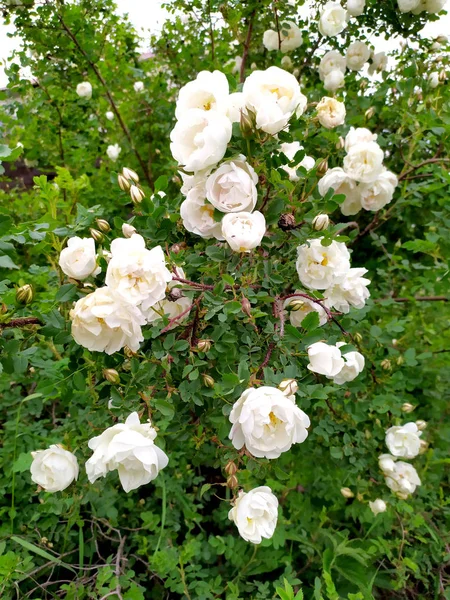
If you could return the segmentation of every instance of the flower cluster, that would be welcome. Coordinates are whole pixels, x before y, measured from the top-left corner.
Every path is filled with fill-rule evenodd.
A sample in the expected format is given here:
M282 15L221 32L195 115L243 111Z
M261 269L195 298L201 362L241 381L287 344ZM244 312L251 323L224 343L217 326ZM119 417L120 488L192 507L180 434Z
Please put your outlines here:
M286 21L279 24L279 31L271 29L265 31L263 37L263 46L269 51L281 50L282 53L286 53L294 50L302 45L303 41L301 32L297 25L290 21Z
M371 56L371 50L367 45L360 41L356 41L349 45L345 57L335 50L328 51L321 59L319 67L319 75L324 84L325 89L334 92L341 87L343 87L345 82L345 73L347 68L352 71L358 71L362 70L364 66Z
M344 159L343 168L337 167L330 169L319 182L318 188L321 195L325 196L330 189L334 190L335 194L344 194L346 198L341 205L341 211L345 216L357 214L362 208L368 211L378 211L391 201L398 182L397 176L383 166L384 153L376 141L377 135L371 133L367 128L356 128L352 127L345 138L345 149L347 153Z
M442 10L447 0L397 0L398 7L401 13L405 13L410 12L416 15L425 12L432 14L436 14Z
M362 354L356 351L350 351L342 354L340 348L346 345L345 342L338 342L334 346L321 342L316 342L308 347L308 355L310 363L307 368L313 372L324 375L329 379L332 379L334 383L341 384L352 381L364 370L365 360Z

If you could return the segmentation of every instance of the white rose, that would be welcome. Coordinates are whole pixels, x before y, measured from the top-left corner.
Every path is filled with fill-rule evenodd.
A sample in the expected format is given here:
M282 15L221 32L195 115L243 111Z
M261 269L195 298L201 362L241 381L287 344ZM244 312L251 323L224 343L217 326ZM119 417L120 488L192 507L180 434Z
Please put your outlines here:
M371 50L367 45L360 41L356 41L351 44L348 48L346 54L346 63L348 68L355 71L359 71L363 68L364 64L368 61L371 55Z
M325 289L334 283L336 279L346 274L350 268L350 255L348 250L344 243L333 241L328 247L321 244L321 238L310 240L305 244L298 247L298 256L296 266L300 281L306 287L310 289Z
M368 70L368 74L372 75L376 72L380 72L386 69L388 62L388 58L385 52L379 52L372 55L372 62Z
M434 89L435 88L440 84L439 73L437 72L433 72L428 75L428 80L430 87Z
M90 99L92 96L92 85L88 82L82 82L77 85L76 92L79 97Z
M337 51L333 50L327 52L322 58L320 62L319 69L319 75L321 80L324 81L325 77L333 71L341 71L344 75L346 68L346 59Z
M300 327L303 320L310 312L317 312L319 317L319 326L323 326L328 320L326 311L317 303L307 298L295 297L286 299L283 308L288 309L292 302L295 302L295 310L290 310L289 315L290 323L296 327ZM301 290L296 290L296 293L301 293Z
M329 129L340 125L345 122L346 111L344 103L340 102L333 98L327 97L323 97L317 106L317 113L320 124L324 127Z
M323 342L316 342L308 347L307 351L310 362L307 367L310 371L324 375L330 379L339 373L345 365L345 362L338 347L329 345Z
M114 113L111 111L107 111L105 114L106 118L111 121L114 119Z
M286 21L280 24L281 46L281 52L286 53L296 49L302 45L303 41L301 31L298 26L294 23L290 21Z
M392 201L395 188L398 184L398 180L395 174L386 170L384 170L374 182L362 184L358 186L360 197L361 206L366 210L376 212Z
M319 193L323 196L325 196L330 188L334 189L334 194L338 195L342 194L346 196L345 200L340 206L341 212L346 216L355 214L361 210L360 197L356 184L353 179L348 176L343 169L339 167L334 167L336 168L329 169L321 179L318 185Z
M385 474L385 481L387 486L400 498L405 499L414 492L417 486L421 485L421 481L415 468L407 462L399 461L394 463L393 470Z
M118 351L126 345L133 351L138 351L140 342L144 339L142 335L141 326L145 324L145 320L139 309L132 305L122 301L107 287L103 287L77 301L74 307L70 312L70 317L72 321L72 335L78 344L92 351L105 352L110 355Z
M339 385L352 381L364 370L365 360L362 354L356 351L348 352L342 355L345 363L341 370L333 377L333 382ZM339 342L335 345L338 349L345 345L345 342Z
M346 11L339 2L327 2L321 12L318 26L320 33L324 36L334 37L345 29L347 25L346 16Z
M133 234L137 233L136 232L136 228L133 226L127 223L123 223L122 228L122 232L124 237L127 238L131 238Z
M420 4L420 0L397 0L398 5L400 12L404 13L409 12L417 8Z
M425 0L425 10L429 13L434 14L440 12L444 7L447 1L448 0Z
M333 70L325 76L324 81L324 88L328 91L334 92L345 85L345 76L343 72L339 70Z
M383 171L383 164L384 154L379 145L375 142L363 142L352 145L344 159L344 170L349 176L357 181L365 183L369 183L375 180Z
M299 180L299 176L297 174L297 170L301 167L305 168L307 172L312 169L315 165L315 160L311 156L305 155L301 161L294 167L292 167L285 165L281 168L288 174L289 180L294 182ZM295 141L291 143L281 143L280 148L281 152L291 161L294 159L297 152L303 149L303 147L299 142Z
M383 454L379 456L378 461L379 466L382 472L385 474L392 472L395 470L395 464L396 458L388 454Z
M373 502L369 501L369 506L374 515L376 516L381 513L385 512L387 508L386 502L379 498L374 501Z
M161 319L164 314L169 320L178 317L182 314L185 313L181 318L177 318L167 330L172 330L185 321L189 317L189 313L188 309L192 306L192 300L183 295L182 289L183 285L175 279L168 283L168 297L149 308L145 316L148 323L152 323ZM179 278L185 279L185 273L181 267L177 267L176 273Z
M75 455L64 449L59 445L51 445L48 449L31 452L33 459L30 469L31 477L32 481L48 492L57 492L66 489L72 482L78 478L79 470L77 459Z
M68 240L66 248L61 251L59 259L59 264L63 272L68 276L77 280L83 280L92 275L97 275L102 270L97 266L96 259L95 241L91 238L85 238L73 237Z
M281 60L281 67L284 69L288 70L292 68L294 66L290 57L286 55Z
M270 29L264 32L263 37L263 44L265 48L269 51L274 51L279 49L280 40L277 31Z
M233 407L229 417L232 426L229 436L235 448L240 449L245 445L248 451L256 457L261 458L275 459L291 448L292 444L304 442L308 434L307 428L311 425L307 415L295 405L295 397L291 395L287 396L278 388L267 386L263 386L259 388L250 388L244 391Z
M260 245L261 241L264 236L266 229L266 222L263 214L258 211L251 213L247 212L231 213L226 214L222 220L222 234L224 238L228 243L231 249L237 252L248 252Z
M167 283L173 278L165 264L165 258L161 246L157 246L150 250L146 250L144 238L138 234L134 234L129 238L116 238L111 244L112 258L108 265L105 281L107 286L125 301L139 307L145 311L151 306L165 297Z
M234 521L242 538L246 541L256 544L261 544L262 538L270 539L273 535L277 524L278 514L278 500L272 492L269 486L260 486L246 493L241 490L238 497L235 501L234 507L229 511L228 516L230 520Z
M138 81L134 83L133 87L135 92L139 93L143 91L144 89L144 84L142 81Z
M349 152L350 148L357 144L362 143L375 142L377 138L377 134L373 134L366 128L357 128L351 127L345 138L345 148L346 152Z
M347 0L347 9L348 13L352 16L359 16L363 14L365 7L365 1L367 0Z
M170 135L171 142L170 146L173 157L187 172L200 171L217 163L223 158L232 134L231 122L226 116L214 111L206 111L198 109L191 109L185 113L175 126Z
M325 305L329 308L333 308L338 311L346 314L350 311L350 307L361 309L364 307L366 299L370 297L370 293L366 287L372 282L362 276L367 273L367 269L363 268L351 268L345 275L331 286L325 290Z
M419 454L420 448L420 437L422 433L417 427L416 423L411 422L401 426L394 426L389 428L386 432L386 444L391 454L396 457L413 458Z
M227 104L226 115L232 123L240 122L241 117L241 113L245 108L245 100L244 96L242 92L236 92L229 95Z
M180 213L185 229L190 232L200 236L206 239L215 238L218 240L224 240L222 233L222 223L214 220L214 207L210 204L206 202L205 191L205 185L199 184L193 188L188 192L186 200L180 205Z
M113 144L115 145L109 145L106 152L108 157L109 158L114 162L116 162L121 152L121 147L117 144Z
M176 106L175 114L177 119L181 119L190 109L199 109L203 111L214 111L226 114L229 91L229 86L225 74L217 70L213 72L202 71L198 74L196 79L187 83L180 90Z
M211 172L211 168L200 171L198 171L192 174L188 174L181 171L178 172L181 177L183 184L181 188L181 193L187 196L190 190L200 185L205 185L206 179L210 172Z
M244 81L243 92L246 106L256 114L256 127L270 134L274 134L285 128L293 114L300 116L306 108L307 102L306 97L301 93L299 84L294 75L273 65L264 71L256 70Z
M209 176L206 181L206 198L215 208L224 213L245 211L250 212L254 210L257 200L257 192L256 185L258 182L258 177L253 168L246 160L245 156L239 155L237 159L233 159L226 161L220 165L220 167Z
M86 463L86 470L89 481L93 484L99 477L103 477L109 472L117 469L120 481L125 492L128 492L148 483L156 478L160 470L166 467L168 463L168 457L154 442L156 432L149 422L141 424L137 413L133 412L128 417L125 422L117 424L107 429L100 435L89 440L89 448L95 452Z

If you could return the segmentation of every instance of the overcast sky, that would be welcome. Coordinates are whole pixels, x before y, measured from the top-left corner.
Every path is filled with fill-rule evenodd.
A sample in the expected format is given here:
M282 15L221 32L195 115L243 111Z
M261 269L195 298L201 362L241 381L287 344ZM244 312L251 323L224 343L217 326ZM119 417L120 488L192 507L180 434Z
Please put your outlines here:
M161 5L164 0L152 0L145 2L142 0L116 0L119 12L123 14L128 13L131 21L137 29L138 33L142 34L146 37L148 31L154 32L160 30L163 23L167 16L166 12ZM13 49L18 47L19 42L16 38L12 39L7 37L7 33L13 31L13 25L8 26L4 25L3 18L0 17L0 59L3 63ZM448 34L450 31L450 13L449 13L436 22L428 24L422 31L423 37L435 37L441 34ZM398 45L398 40L384 40L374 37L370 40L376 51L383 50L390 50L394 48ZM7 79L3 68L0 64L0 87L4 87L7 83ZM308 10L307 3L302 10L303 13Z

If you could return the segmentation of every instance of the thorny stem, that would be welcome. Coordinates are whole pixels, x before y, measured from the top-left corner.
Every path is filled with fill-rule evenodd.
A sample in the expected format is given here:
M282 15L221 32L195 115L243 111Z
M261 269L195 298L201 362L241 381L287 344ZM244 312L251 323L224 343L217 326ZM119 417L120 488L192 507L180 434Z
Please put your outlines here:
M243 83L245 79L245 73L246 61L248 57L249 49L250 44L251 40L253 25L253 21L255 14L254 10L249 17L249 21L246 39L244 45L244 47L240 69L240 83Z

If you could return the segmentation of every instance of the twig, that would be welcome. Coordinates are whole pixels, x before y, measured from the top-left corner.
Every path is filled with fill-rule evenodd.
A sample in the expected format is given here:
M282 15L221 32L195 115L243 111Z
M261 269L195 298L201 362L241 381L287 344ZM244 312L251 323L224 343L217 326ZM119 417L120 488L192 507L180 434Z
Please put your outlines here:
M214 31L212 23L211 8L211 0L208 0L209 25L210 34L211 42L211 59L213 63L215 59L215 48L214 35Z
M175 323L181 318L187 314L191 311L193 305L191 304L190 306L181 313L175 317L171 318L168 323L163 329L160 333L162 334L167 332L171 327L174 323Z
M245 79L245 71L246 61L248 56L253 26L253 21L255 14L255 9L251 14L249 18L249 22L248 27L246 38L244 45L244 47L240 69L240 83L243 83Z
M26 317L22 318L12 319L6 323L0 323L0 329L19 327L23 327L29 325L42 325L41 319L34 317Z
M372 220L366 227L362 232L358 233L358 234L350 243L352 244L364 236L378 225L379 219L379 212L377 212Z
M430 164L444 162L450 162L450 158L444 158L436 157L438 158L433 158L427 159L418 164L419 165L412 166L412 168L406 171L406 172L399 176L399 181L401 181L405 179L409 174L425 165Z
M271 342L268 347L265 357L262 363L261 363L256 371L253 376L252 379L257 379L259 372L263 370L269 363L275 344L274 342Z
M449 298L445 296L424 296L420 297L414 297L410 298L402 297L392 297L375 299L374 301L379 302L387 300L391 300L395 302L402 303L413 301L422 301L426 302L431 301L439 301L448 302Z
M275 19L276 26L278 37L278 48L280 51L281 47L281 36L279 24L278 14L277 10L276 5L277 0L274 0L273 4L273 8Z

